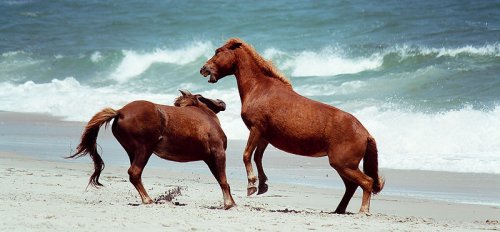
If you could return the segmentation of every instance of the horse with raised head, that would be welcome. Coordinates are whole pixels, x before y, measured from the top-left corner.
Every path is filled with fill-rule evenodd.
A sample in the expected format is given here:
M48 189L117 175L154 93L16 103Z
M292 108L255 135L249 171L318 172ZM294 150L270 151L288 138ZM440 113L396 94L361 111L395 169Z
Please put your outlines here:
M174 106L161 105L146 101L134 101L117 110L106 108L94 115L85 128L76 152L67 158L77 158L89 154L94 163L94 171L89 180L89 184L95 187L102 186L98 179L104 167L104 163L97 150L96 141L100 127L104 124L108 125L113 118L112 133L128 154L131 166L128 170L129 180L137 190L144 204L149 204L153 202L145 190L141 180L142 172L153 152L163 159L180 162L186 162L203 160L207 165L222 189L225 209L232 208L235 204L230 192L230 187L227 182L225 170L227 139L215 114L226 109L224 101L205 98L198 94L194 95L186 91L181 91L182 95L175 100Z
M262 166L262 159L264 151L269 143L283 151L303 156L316 157L328 156L330 165L339 173L345 185L346 190L342 199L335 211L337 213L345 213L348 204L359 185L363 190L362 204L359 212L368 214L371 196L383 190L384 180L378 176L378 156L376 144L374 139L365 128L354 116L335 107L303 97L294 91L289 81L272 64L261 57L252 46L237 38L233 38L227 41L225 45L217 49L214 56L199 70L204 77L210 76L208 82L213 83L226 76L235 75L242 105L241 116L250 133L243 156L243 160L246 168L248 181L247 195L253 195L257 190L256 184L257 178L253 172L251 160L253 151L258 174L258 194L266 193L268 187L266 183L267 179ZM363 173L359 168L360 160L363 160Z

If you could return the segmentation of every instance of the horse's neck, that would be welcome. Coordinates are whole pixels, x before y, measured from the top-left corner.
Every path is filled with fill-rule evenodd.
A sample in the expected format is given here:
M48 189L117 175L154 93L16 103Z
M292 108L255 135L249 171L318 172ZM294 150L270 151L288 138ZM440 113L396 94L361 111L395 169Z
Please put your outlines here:
M241 101L243 105L247 100L252 98L251 95L255 89L259 88L259 85L262 85L262 80L259 80L259 78L263 78L265 76L264 74L254 61L243 60L238 63L236 72L235 73L236 78Z
M256 98L255 94L262 92L255 90L263 89L266 84L270 83L263 78L267 78L267 76L253 59L247 57L243 58L240 57L236 70L235 74L238 85L238 90L240 94L241 103L244 104L249 99Z

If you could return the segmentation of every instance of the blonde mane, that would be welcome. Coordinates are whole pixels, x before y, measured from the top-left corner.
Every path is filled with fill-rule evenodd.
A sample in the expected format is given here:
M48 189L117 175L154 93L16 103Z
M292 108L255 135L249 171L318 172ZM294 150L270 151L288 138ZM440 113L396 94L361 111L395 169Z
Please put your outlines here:
M237 43L241 43L240 47L244 49L257 63L258 67L267 75L273 78L275 78L279 80L291 88L293 87L287 77L283 74L275 67L271 61L265 59L257 53L255 49L249 44L238 38L232 38L227 41L226 45L236 44Z

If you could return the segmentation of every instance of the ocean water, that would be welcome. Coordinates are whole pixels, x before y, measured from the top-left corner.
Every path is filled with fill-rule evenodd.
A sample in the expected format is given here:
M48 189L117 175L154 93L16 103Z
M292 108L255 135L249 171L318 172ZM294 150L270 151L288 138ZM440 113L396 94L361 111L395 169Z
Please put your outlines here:
M500 174L500 1L386 1L382 2L362 1L232 1L105 1L26 1L0 1L0 111L47 113L71 121L86 121L99 110L109 106L118 108L133 100L144 99L163 104L172 104L180 88L227 102L227 110L218 115L229 139L245 140L249 133L239 117L240 105L234 77L227 77L212 85L198 73L200 68L227 39L238 36L251 44L266 58L271 60L291 80L295 91L310 98L336 106L355 115L377 139L381 168Z

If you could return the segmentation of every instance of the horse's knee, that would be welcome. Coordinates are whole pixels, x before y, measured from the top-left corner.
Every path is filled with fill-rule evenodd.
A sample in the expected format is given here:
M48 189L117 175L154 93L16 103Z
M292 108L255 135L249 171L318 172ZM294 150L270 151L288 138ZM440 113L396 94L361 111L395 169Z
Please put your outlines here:
M243 158L243 162L246 164L251 162L251 154L244 154Z
M373 191L373 179L371 177L364 175L367 177L363 179L360 184L361 188L365 191L372 193Z

